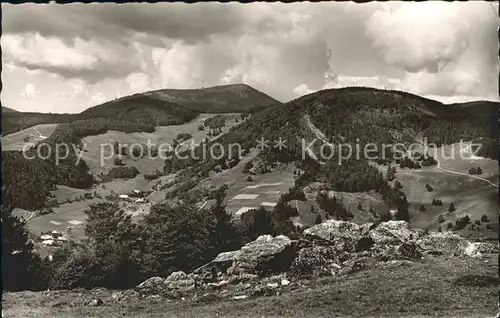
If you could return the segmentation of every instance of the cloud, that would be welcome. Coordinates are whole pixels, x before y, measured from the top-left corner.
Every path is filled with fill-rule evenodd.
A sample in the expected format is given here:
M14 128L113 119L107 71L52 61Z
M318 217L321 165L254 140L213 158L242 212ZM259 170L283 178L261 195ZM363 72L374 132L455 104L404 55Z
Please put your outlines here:
M358 85L400 89L428 96L475 96L482 98L497 99L497 18L488 3L371 3L367 4L324 2L286 4L280 3L226 4L216 3L192 5L180 3L136 4L4 5L2 46L6 67L2 75L11 89L15 86L15 95L4 90L3 95L13 107L27 82L32 83L37 87L41 107L53 109L56 105L77 110L90 106L97 101L110 99L137 92L162 88L191 88L244 82L282 101L287 101L299 95L325 88ZM58 87L61 91L53 92L49 87ZM22 72L23 80L15 79Z
M27 83L29 84L26 84L24 92L25 97L29 100L37 97L38 94L37 93L35 87L32 83Z
M149 75L142 73L130 73L125 79L125 81L129 86L130 91L135 93L140 92L142 92L146 90L150 87L150 79Z
M489 3L483 2L453 3L441 2L414 3L392 6L385 10L381 9L374 13L367 23L367 34L374 40L373 44L381 50L380 56L388 64L401 67L406 71L403 88L419 94L431 94L447 96L458 95L475 95L480 96L489 95L497 89L498 73L497 69L498 61L497 52L498 41L496 31L498 27L498 18L496 12Z
M131 3L118 5L109 3L80 4L76 3L64 5L57 4L41 5L26 4L21 6L5 4L3 8L3 33L18 34L37 32L46 37L56 36L70 41L77 36L87 40L94 39L112 40L116 42L126 43L132 40L142 39L145 43L162 43L161 37L173 39L178 39L192 43L200 41L207 41L212 35L230 33L240 29L244 20L244 13L243 6L228 4L201 3L194 5L179 3L135 4Z
M57 38L47 38L35 33L22 36L18 35L11 35L7 34L2 36L2 50L4 54L4 59L9 63L31 70L42 70L59 75L65 78L82 78L90 83L94 83L105 78L113 78L125 76L139 68L137 61L138 57L136 51L131 54L127 54L131 51L120 45L109 45L104 47L93 41L87 41L79 38L75 38L71 46Z

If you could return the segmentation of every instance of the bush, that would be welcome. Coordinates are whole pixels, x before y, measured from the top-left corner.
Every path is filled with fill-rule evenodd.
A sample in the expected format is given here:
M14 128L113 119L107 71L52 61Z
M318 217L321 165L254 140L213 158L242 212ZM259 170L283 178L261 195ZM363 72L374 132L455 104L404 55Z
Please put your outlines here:
M128 179L135 178L139 173L138 169L134 167L113 167L108 174L108 176L114 179L118 178L121 179L121 178Z
M426 209L424 205L422 204L421 203L419 210L422 212L426 211Z
M433 199L432 204L432 205L437 206L442 206L443 204L441 200L437 199Z
M456 209L453 202L451 202L449 206L449 207L448 211L450 212L454 212Z
M428 184L426 184L426 188L428 192L432 192L433 190L433 188Z
M363 207L362 207L361 203L358 203L357 209L360 211L363 211Z
M7 291L36 290L43 290L47 288L48 280L48 274L45 262L35 253L33 243L29 238L29 234L24 221L11 214L11 209L7 210L2 208L1 213L3 241L2 250L2 277L3 289Z
M479 175L481 175L483 173L481 168L479 166L476 170L476 174Z
M433 157L429 156L427 158L422 161L422 166L427 166L436 165L437 163L437 159L436 161Z
M244 234L251 242L260 236L266 234L275 235L275 231L272 213L263 207L259 207L258 209L249 210L241 216L241 224Z
M447 229L449 230L453 228L453 225L450 221L447 225Z
M442 232L442 231L441 227L438 227L438 232Z
M253 180L254 179L250 176L248 176L246 180L248 182L252 182Z
M477 172L476 168L470 168L468 171L469 174L473 175L477 174Z
M253 162L251 161L247 162L244 166L243 171L243 173L248 173L253 166Z
M482 215L481 220L481 222L485 223L489 222L489 219L487 215Z
M437 222L439 223L443 223L445 220L443 216L444 215L439 215Z
M462 217L457 220L455 225L455 229L458 230L464 229L467 225L468 224L470 223L470 219L468 215Z
M184 141L192 138L192 135L188 133L181 133L177 134L175 141L176 140L180 142L183 142Z
M40 215L43 215L55 213L54 212L52 208L44 208L40 210Z

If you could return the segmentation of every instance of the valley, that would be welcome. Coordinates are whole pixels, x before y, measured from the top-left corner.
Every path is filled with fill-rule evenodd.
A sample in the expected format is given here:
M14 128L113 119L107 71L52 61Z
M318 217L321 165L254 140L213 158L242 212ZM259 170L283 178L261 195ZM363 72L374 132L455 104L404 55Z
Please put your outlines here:
M384 224L411 224L412 230L441 235L457 235L472 241L488 242L496 239L499 228L498 215L498 160L479 156L457 157L464 148L455 138L438 145L435 152L425 151L419 138L427 133L435 133L433 140L442 140L447 133L433 126L436 121L448 122L440 107L448 107L396 92L356 88L321 91L289 102L246 112L234 112L232 106L222 113L182 111L178 117L169 115L178 109L172 102L186 101L179 97L180 92L165 94L154 92L132 97L124 105L131 113L117 121L110 119L120 111L116 101L89 110L83 118L65 123L39 124L3 137L3 152L12 155L28 144L48 143L50 148L67 139L80 147L80 152L56 165L53 161L24 161L17 157L10 158L4 165L23 173L8 175L7 192L14 200L11 213L25 220L37 254L43 258L58 259L63 252L74 256L61 265L66 270L83 255L93 255L91 242L101 235L96 229L110 233L109 248L122 242L113 232L146 240L147 244L131 251L149 271L163 266L155 263L168 261L156 256L170 251L157 244L176 240L176 226L182 227L183 240L174 244L196 244L198 238L188 235L202 235L222 210L241 237L238 246L249 244L262 235L284 236L299 240L308 229L327 224L353 224L360 227ZM415 158L396 159L391 152L388 159L337 158L342 152L331 158L322 158L322 147L353 143L364 146L368 143L400 143L406 148L411 141L418 144L411 150L422 155ZM488 127L468 123L465 118L471 114L458 111L452 125L463 124L471 134L463 137L467 141L490 136ZM187 261L174 258L172 268L188 272L202 265L216 255L202 256L195 255ZM241 157L200 157L204 146L216 145L228 156L234 143L241 146ZM185 146L178 152L188 157L165 159L172 149L158 147L162 144ZM156 151L154 156L136 154L132 145L143 146L148 144ZM122 280L126 289L145 278L142 273ZM34 192L39 195L36 209L22 205ZM146 120L158 115L167 122L154 124ZM280 137L287 141L282 150L274 146ZM307 151L301 147L316 138L317 142ZM269 141L270 146L261 148L258 142L262 138ZM147 101L145 108L129 101ZM415 266L443 268L437 260L437 264ZM383 104L368 104L372 97ZM66 275L63 269L57 269L55 275ZM358 276L346 285L357 285ZM338 121L343 115L355 120ZM108 244L104 235L99 244ZM198 99L193 109L200 111ZM467 271L463 265L458 277ZM143 96L157 98L152 102ZM163 110L162 99L168 104ZM317 291L326 288L318 284ZM401 102L408 107L399 109Z

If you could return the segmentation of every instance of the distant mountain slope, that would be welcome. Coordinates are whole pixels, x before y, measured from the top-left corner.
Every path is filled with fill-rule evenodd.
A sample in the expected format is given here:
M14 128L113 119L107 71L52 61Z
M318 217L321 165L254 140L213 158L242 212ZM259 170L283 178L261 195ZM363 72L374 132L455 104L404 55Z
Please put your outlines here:
M201 113L217 113L240 112L246 112L253 108L265 107L281 103L268 95L257 90L245 84L235 84L233 85L228 85L197 89L166 89L145 93L145 95L162 100L176 103L191 110Z
M72 120L76 120L76 114L56 114L46 113L24 112L15 112L3 112L2 117L2 134L6 135L40 124L66 123Z
M197 113L189 109L182 107L175 103L159 100L143 94L135 94L133 95L121 98L87 109L78 115L78 119L87 119L100 117L119 122L124 121L139 124L150 124L154 126L163 125L181 124L196 117Z
M350 144L354 152L357 144L361 150L368 143L377 144L380 152L382 144L391 145L402 143L409 144L415 141L416 136L427 137L429 143L449 144L465 140L481 139L483 146L477 155L492 158L498 158L498 127L485 117L491 118L495 124L497 113L492 108L487 112L478 113L464 109L457 104L452 106L401 91L391 91L360 87L322 90L299 98L284 104L279 104L260 111L222 137L217 141L228 147L232 144L239 144L244 148L249 149L257 146L256 140L268 140L266 158L279 161L302 160L303 151L311 141L318 138L317 131L321 132L323 141L317 140L312 149L318 154L319 147L326 141L336 146L334 150L338 151L338 144ZM194 168L193 174L208 170L223 163L214 160L205 163L198 160L186 160L174 162L174 158L166 162L165 171L172 172L190 166ZM350 163L334 169L345 170L341 174L346 177L354 178L354 172L369 168L358 160L354 160ZM273 147L280 138L286 141L286 148L279 151ZM351 182L363 184L366 180L359 179ZM202 152L201 146L198 150L198 157ZM389 151L385 156L393 158ZM328 147L325 151L328 156Z
M14 109L3 106L2 107L2 113L17 113L20 111L14 110Z
M169 89L136 94L116 99L90 108L79 114L51 114L27 112L25 113L5 111L2 120L2 131L4 135L22 130L38 124L67 123L82 120L87 120L86 124L92 126L88 120L100 118L99 131L103 130L103 119L107 122L106 127L123 131L152 131L156 125L168 125L184 123L195 118L198 113L222 113L255 111L280 103L269 96L246 85L238 84L198 89Z

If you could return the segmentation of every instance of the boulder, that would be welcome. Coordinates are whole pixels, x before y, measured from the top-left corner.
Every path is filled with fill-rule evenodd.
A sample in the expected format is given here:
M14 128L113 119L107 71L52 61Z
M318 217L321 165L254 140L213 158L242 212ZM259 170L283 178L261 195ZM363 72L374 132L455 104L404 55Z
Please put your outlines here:
M432 232L424 236L417 240L417 244L420 248L429 253L440 254L445 254L462 255L470 244L467 240L460 236L451 232L447 231L448 232Z
M91 306L99 306L103 304L103 303L102 299L98 298L94 299L88 304Z
M192 275L188 275L181 271L173 273L165 279L158 277L153 277L145 281L136 287L135 290L142 294L162 294L171 297L177 298L187 294L195 289L195 281Z
M368 233L375 228L376 228L377 225L375 223L369 222L371 223L366 223L359 226L359 229L362 236L366 236L370 234Z
M228 271L231 275L245 273L264 275L272 273L284 272L289 268L296 256L295 246L288 237L281 235L274 237L270 235L262 235L254 241L247 244L240 249L234 256L233 264Z
M297 257L294 261L289 270L287 276L295 278L310 278L324 276L332 276L337 274L341 267L340 264L352 257L354 255L347 252L340 251L333 246L315 246L300 250Z
M372 266L376 263L374 259L370 257L361 257L357 258L354 258L346 261L340 266L343 267L339 270L338 275L346 275L354 273L365 269Z
M344 242L345 244L354 243L361 238L360 229L358 225L354 223L344 221L334 220L327 220L327 221L309 228L304 231L304 235L308 238L317 241L325 242L329 244L338 244Z
M256 286L253 290L251 296L255 297L258 296L271 296L278 295L279 293L278 285L276 284L266 284L268 285L264 285Z
M389 221L380 223L377 227L369 231L369 236L373 239L376 244L387 245L398 245L402 243L408 242L412 242L416 241L419 237L423 235L424 231L417 229L411 229L409 223L405 221L394 221L393 220Z
M195 281L193 277L181 271L173 273L165 279L164 284L166 291L170 294L178 295L182 295L186 294L195 289Z
M397 259L402 260L416 260L421 259L422 256L416 244L414 243L403 243L396 248L395 252Z
M212 275L213 271L217 272L226 273L228 268L233 264L236 255L238 251L230 251L228 252L220 253L215 259L199 268L192 273L204 277Z
M164 279L160 277L151 277L137 286L135 289L139 292L144 294L155 293L156 293L162 289L164 284Z
M465 249L464 253L468 256L476 258L480 258L485 256L485 254L498 254L499 252L498 244L483 242L476 242L474 243L470 243Z

